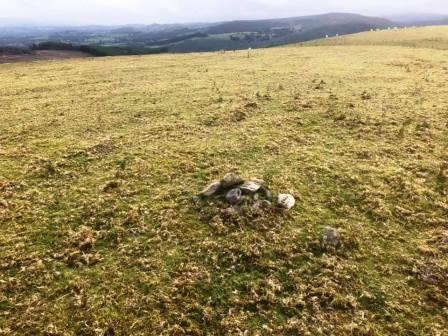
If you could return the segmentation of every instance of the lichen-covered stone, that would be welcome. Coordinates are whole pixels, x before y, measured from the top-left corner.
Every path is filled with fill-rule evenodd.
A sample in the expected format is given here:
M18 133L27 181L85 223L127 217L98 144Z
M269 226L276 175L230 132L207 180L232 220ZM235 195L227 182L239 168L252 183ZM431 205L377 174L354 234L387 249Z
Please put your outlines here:
M229 173L225 175L221 182L223 188L231 188L238 185L242 184L244 182L242 178L236 174L234 173Z

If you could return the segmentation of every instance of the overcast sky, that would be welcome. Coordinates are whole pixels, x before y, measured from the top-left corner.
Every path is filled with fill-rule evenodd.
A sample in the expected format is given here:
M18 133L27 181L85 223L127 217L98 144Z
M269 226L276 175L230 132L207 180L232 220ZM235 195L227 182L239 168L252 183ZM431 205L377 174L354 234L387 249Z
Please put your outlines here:
M103 24L150 23L201 22L240 19L251 19L296 16L332 12L353 12L370 15L406 14L413 13L448 13L448 0L301 0L0 0L0 20L7 22L62 24L76 25L81 24Z

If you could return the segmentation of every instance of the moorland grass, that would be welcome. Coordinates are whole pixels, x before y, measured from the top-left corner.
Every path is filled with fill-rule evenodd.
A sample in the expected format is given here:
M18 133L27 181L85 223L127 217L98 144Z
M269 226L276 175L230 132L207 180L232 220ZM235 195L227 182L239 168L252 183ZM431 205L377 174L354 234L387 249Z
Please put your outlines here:
M348 45L362 45L395 46L403 46L411 48L425 48L447 50L448 48L448 26L431 26L427 27L412 27L396 29L389 29L371 32L366 32L312 41L303 44L309 46L325 46Z
M369 46L287 47L253 51L250 59L245 52L88 59L0 65L0 335L443 335L448 327L448 189L447 166L448 154L447 51L423 48ZM226 217L215 204L195 207L190 197L229 171L264 179L272 189L295 194L298 205L288 213L262 213L250 218ZM322 251L318 240L326 225L339 229L344 247L333 251Z

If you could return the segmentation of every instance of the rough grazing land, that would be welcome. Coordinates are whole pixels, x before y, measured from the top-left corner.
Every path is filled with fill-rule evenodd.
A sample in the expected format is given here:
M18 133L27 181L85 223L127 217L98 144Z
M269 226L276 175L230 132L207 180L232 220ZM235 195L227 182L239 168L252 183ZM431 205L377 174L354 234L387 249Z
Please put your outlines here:
M401 46L419 48L430 48L444 50L448 50L448 26L432 26L434 27L413 28L394 30L385 30L347 35L336 38L325 39L312 41L305 45L320 46L353 45L373 45L396 46Z
M443 336L448 328L448 64L448 51L421 48L354 46L302 48L295 46L247 53L199 54L74 60L0 65L0 335L420 335ZM229 170L264 179L273 189L293 193L298 205L287 214L256 213L250 218L224 215L216 206L196 207L190 200L208 181L218 179ZM322 252L319 241L324 226L336 227L342 236L343 248Z

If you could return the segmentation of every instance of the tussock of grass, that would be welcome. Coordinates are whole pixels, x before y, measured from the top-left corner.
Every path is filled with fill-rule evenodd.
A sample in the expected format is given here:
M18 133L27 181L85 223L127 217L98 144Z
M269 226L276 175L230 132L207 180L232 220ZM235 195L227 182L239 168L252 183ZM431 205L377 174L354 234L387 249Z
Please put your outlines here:
M76 60L0 66L0 232L0 335L207 335L271 334L278 335L443 335L448 327L447 188L447 52L439 50L359 46L301 48L293 47L254 51L250 60L244 52ZM286 215L254 212L239 218L214 207L198 208L190 201L193 195L228 171L261 178L273 189L297 195L297 206ZM340 249L322 250L320 238L326 226L338 228L343 244Z

